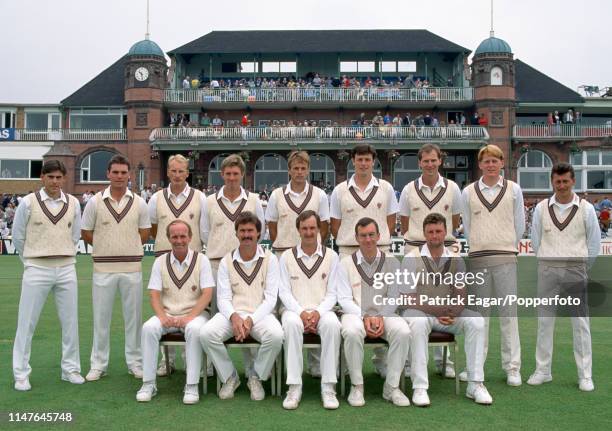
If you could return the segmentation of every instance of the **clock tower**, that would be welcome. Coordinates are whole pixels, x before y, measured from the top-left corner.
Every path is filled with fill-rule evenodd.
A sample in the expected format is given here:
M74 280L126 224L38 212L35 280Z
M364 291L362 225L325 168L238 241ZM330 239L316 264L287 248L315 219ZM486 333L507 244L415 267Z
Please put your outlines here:
M133 45L128 52L124 70L124 98L127 111L127 136L128 144L127 155L132 165L131 179L134 188L155 184L159 185L161 180L160 161L151 159L151 149L149 137L153 129L163 127L164 123L163 102L167 79L167 63L163 52L157 44L149 39L145 39Z

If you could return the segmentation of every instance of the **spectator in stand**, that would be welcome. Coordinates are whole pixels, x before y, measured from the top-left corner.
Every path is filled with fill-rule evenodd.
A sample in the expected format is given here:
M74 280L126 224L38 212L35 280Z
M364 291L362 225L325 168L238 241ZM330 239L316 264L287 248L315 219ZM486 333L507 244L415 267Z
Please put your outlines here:
M563 119L563 123L568 124L573 124L574 122L574 116L573 111L571 108L564 114Z
M205 112L202 116L200 120L200 125L203 127L210 127L211 123L211 120L207 113Z
M221 128L223 125L223 121L218 117L220 116L216 115L215 116L212 121L212 124L213 128Z
M599 214L599 219L600 225L602 232L602 236L607 237L607 233L609 229L610 223L610 209L603 207Z
M427 126L431 126L432 124L432 116L431 118L430 113L427 113L423 119L424 125Z
M466 118L463 112L461 112L459 118L459 123L461 126L465 126L466 124Z
M478 112L476 111L475 111L472 116L471 119L471 125L475 126L479 125L479 119L480 117Z
M242 116L241 121L241 126L243 127L247 127L249 124L250 113L246 113Z
M5 209L5 220L8 226L10 227L12 226L15 213L15 204L11 201Z
M612 202L608 197L604 197L604 198L601 202L601 206L603 210L603 208L612 209Z
M182 82L182 88L185 90L190 89L191 85L190 82L190 78L189 76L185 76L184 80Z
M478 123L480 126L487 127L488 125L488 120L484 113L481 113L479 117Z
M0 222L0 238L3 239L7 239L11 236L11 232L7 225L7 223L3 221L4 222Z
M386 112L384 117L383 118L383 124L386 125L390 125L392 121L391 117L389 113L390 112Z
M365 117L365 113L363 112L362 112L359 117L356 123L358 125L364 125L366 122L367 121Z

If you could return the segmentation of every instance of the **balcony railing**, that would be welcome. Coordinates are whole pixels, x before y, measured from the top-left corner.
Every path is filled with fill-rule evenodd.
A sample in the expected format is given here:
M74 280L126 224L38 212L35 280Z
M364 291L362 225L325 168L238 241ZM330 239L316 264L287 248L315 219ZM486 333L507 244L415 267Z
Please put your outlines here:
M14 140L19 141L77 141L102 140L106 141L127 140L127 134L126 129L14 129Z
M264 104L283 103L315 103L376 102L464 102L473 100L473 87L449 87L409 88L370 87L366 88L240 88L218 89L166 89L164 102L175 103L260 103Z
M513 138L518 139L539 139L548 140L571 139L579 139L605 137L612 136L612 125L587 125L565 124L554 124L550 125L544 124L538 125L515 125L513 128Z
M194 128L160 128L153 130L150 136L150 141L217 142L264 142L277 141L322 142L363 141L419 141L426 140L449 141L477 141L488 140L489 136L486 128L478 126L458 126L440 127L412 126L408 127L392 126L373 127L369 126L311 127L286 126L280 127Z

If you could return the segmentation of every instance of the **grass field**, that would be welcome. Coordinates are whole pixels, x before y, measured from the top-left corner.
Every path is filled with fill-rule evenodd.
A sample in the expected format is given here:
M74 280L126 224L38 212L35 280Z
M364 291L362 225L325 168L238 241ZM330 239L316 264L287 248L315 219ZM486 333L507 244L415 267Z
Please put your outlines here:
M344 399L338 411L326 411L320 406L319 381L305 376L303 399L297 411L283 411L280 398L267 397L263 402L251 402L244 379L233 400L220 401L214 394L214 381L209 381L210 395L202 396L199 405L186 406L181 403L184 374L180 371L169 378L158 378L158 395L149 404L139 404L134 399L141 382L127 374L123 353L123 324L119 300L115 305L112 326L111 360L108 376L99 381L79 386L60 381L60 329L53 298L49 298L41 316L33 341L31 363L33 370L31 377L32 391L24 393L14 391L11 365L13 338L15 334L22 268L16 256L1 256L0 261L0 352L0 429L13 429L29 427L21 423L8 423L7 412L73 412L74 420L71 425L36 425L56 429L86 429L97 430L134 429L161 430L178 429L294 429L327 429L340 430L347 426L356 429L527 429L563 429L578 428L586 430L612 429L612 318L591 318L595 392L583 393L578 390L575 364L573 360L571 326L569 319L557 319L553 370L554 382L538 387L531 387L525 384L517 388L506 387L505 375L500 366L499 328L497 322L492 322L491 342L486 369L487 386L495 401L491 407L479 406L464 396L465 383L460 396L454 395L454 382L431 374L429 394L433 405L429 408L396 408L381 398L383 380L374 374L369 360L365 360L364 373L366 380L366 407L352 409ZM91 268L90 256L78 256L80 345L82 372L87 373L92 339ZM534 352L537 321L531 318L521 318L520 323L524 382L534 369ZM520 271L520 283L534 283L532 272ZM144 265L145 283L154 258L146 257ZM143 319L152 315L148 300L144 297ZM599 271L610 274L609 264L598 264ZM465 359L461 353L460 364Z

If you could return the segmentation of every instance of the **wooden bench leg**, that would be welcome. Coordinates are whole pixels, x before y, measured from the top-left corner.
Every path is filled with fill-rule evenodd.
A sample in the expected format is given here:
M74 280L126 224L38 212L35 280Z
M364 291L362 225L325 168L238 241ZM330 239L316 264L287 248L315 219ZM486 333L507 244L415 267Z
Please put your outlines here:
M169 349L168 345L164 345L164 351L166 370L167 376L170 377L171 372L170 368L169 353Z
M276 370L277 376L277 396L282 398L283 371L283 352L281 348L281 352L279 354Z
M205 352L203 352L202 363L203 374L202 383L202 393L206 396L208 392L208 388L207 361L207 356Z
M460 387L459 370L461 369L458 365L458 344L456 340L454 343L454 351L455 371L456 369L455 376L455 389L456 395L460 395Z
M339 367L340 381L340 394L342 398L343 396L344 398L346 389L345 388L345 383L344 363L345 361L343 347L341 344L340 349Z
M442 370L441 375L444 380L446 373L447 358L448 352L448 344L446 345L444 345L443 352L442 366Z

